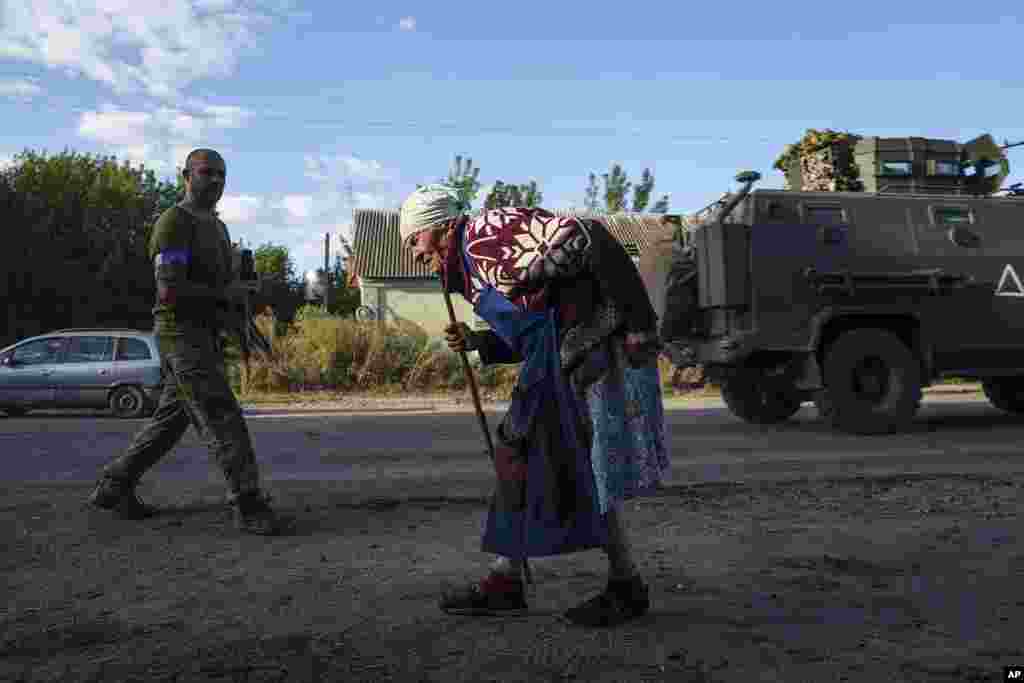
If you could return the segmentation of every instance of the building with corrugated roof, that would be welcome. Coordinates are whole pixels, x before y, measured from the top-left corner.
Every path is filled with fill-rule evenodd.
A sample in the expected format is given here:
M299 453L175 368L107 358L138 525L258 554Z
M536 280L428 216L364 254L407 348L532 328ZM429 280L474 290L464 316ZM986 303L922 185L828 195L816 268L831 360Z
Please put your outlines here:
M373 311L374 318L389 321L403 320L417 324L432 336L441 336L448 317L438 277L425 265L416 264L409 249L402 247L399 231L399 210L355 209L354 214L353 242L350 269L354 283L360 291L362 305ZM678 220L678 216L654 214L604 214L565 210L551 210L556 215L600 219L608 226L609 230L624 246L636 263L640 254L663 228L666 220ZM452 296L452 302L458 320L485 329L486 323L476 317L470 305L462 297Z

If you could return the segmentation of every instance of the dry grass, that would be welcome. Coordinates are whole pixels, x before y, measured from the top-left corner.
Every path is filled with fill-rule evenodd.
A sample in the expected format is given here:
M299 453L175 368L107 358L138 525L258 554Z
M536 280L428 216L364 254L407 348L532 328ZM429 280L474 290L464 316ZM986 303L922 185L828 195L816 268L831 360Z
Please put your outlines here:
M267 337L273 339L274 356L271 360L255 355L250 358L248 372L238 371L238 391L243 396L298 393L306 391L386 394L443 392L467 388L461 358L437 340L431 341L422 329L409 323L385 324L362 322L322 315L301 316L281 334L274 337L271 333L275 322L268 316L259 316L255 323ZM518 367L482 368L474 358L471 363L481 389L497 398L507 397L518 372Z
M384 324L356 321L326 315L312 308L301 310L294 323L273 336L274 322L270 316L257 316L256 324L267 338L273 340L274 357L268 360L256 355L251 357L247 374L235 360L232 374L237 392L248 400L262 401L271 396L282 402L334 396L356 393L376 395L418 395L468 393L462 359L439 340L430 340L422 329L410 323ZM470 354L470 363L482 396L490 400L509 400L520 369L518 365L481 366L475 354ZM690 393L699 388L693 381L703 382L699 375L680 376L664 357L659 362L665 394Z

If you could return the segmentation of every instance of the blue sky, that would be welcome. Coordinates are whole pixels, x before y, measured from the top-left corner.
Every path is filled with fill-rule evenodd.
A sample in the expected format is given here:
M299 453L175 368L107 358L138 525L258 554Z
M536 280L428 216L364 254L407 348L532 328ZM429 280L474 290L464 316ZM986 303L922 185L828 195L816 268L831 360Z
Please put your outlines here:
M634 179L648 166L656 175L656 194L669 193L673 212L694 212L730 188L737 169L759 170L765 187L782 187L783 177L770 166L779 152L811 126L882 136L910 135L964 141L985 132L1010 141L1024 140L1024 85L1018 64L1005 59L1024 38L1024 26L1010 5L973 12L961 3L860 1L856 13L824 3L645 3L636 15L631 4L600 11L597 3L522 1L514 4L239 0L0 0L0 158L24 149L115 154L171 174L193 146L220 148L228 161L228 186L220 208L235 239L288 245L300 273L321 264L324 232L349 234L353 207L395 207L417 183L443 177L456 153L473 158L485 183L537 180L551 209L582 205L586 176L619 161ZM1014 181L1024 177L1024 148L1010 153Z

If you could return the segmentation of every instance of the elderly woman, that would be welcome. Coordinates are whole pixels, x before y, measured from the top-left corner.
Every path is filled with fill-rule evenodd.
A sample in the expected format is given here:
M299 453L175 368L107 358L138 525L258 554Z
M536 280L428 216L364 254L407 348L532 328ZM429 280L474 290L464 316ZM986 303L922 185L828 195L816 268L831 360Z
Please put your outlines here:
M488 211L473 219L465 214L455 189L441 185L420 187L401 205L400 234L418 263L432 262L450 292L461 294L490 326L487 332L473 331L465 324L449 325L446 339L453 350L476 350L482 363L522 363L508 412L497 429L495 464L498 480L483 533L482 550L499 556L488 575L477 583L444 594L440 607L451 614L508 614L527 608L522 577L523 559L604 548L610 563L606 590L568 611L565 616L576 624L612 626L644 614L649 608L648 591L633 562L623 519L623 502L657 487L669 467L657 358L659 349L654 311L632 260L601 222L556 216L541 209L507 208Z

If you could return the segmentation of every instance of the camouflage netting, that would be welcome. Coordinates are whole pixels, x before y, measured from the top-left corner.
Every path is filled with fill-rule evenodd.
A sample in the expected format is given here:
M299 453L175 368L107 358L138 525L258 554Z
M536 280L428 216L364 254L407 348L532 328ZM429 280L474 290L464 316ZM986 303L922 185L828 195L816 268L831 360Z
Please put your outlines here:
M788 145L772 166L787 175L786 189L805 191L863 191L863 185L859 177L859 170L853 162L852 150L861 136L845 132L839 132L828 129L820 130L808 129L802 139L793 145ZM794 178L798 178L799 187L794 186Z

